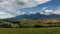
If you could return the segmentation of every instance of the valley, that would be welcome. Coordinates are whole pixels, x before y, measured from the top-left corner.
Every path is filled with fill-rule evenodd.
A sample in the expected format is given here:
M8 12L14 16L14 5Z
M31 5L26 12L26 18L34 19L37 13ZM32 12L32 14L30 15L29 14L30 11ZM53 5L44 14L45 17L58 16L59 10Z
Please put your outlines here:
M15 20L0 20L0 27L5 28L34 28L47 27L60 27L60 18L51 18L39 19L35 19L23 18L25 19Z

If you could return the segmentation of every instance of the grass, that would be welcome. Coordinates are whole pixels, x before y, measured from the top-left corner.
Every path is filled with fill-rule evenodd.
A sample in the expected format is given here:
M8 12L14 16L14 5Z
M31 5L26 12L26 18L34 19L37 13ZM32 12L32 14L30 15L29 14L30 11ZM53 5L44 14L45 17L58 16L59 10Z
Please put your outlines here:
M51 27L49 28L0 28L0 34L60 34L60 27Z

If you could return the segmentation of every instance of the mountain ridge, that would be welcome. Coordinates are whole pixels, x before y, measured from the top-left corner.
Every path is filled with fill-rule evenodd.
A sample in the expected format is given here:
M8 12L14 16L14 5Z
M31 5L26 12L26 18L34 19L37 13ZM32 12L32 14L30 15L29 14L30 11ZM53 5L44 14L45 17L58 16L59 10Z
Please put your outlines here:
M25 18L34 19L39 19L50 18L60 18L60 15L55 14L47 15L42 14L38 13L34 14L27 15L29 14L27 14L19 15L13 18L7 18L8 20L13 19L13 20L16 19L21 19Z

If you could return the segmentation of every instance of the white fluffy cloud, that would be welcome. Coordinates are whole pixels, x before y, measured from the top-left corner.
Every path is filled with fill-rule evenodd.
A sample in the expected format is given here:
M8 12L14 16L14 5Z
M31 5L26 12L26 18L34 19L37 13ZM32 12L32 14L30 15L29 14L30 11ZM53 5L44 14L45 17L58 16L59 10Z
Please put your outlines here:
M55 14L60 15L60 7L57 8L59 9L54 10L44 9L46 10L42 9L43 10L45 11L41 12L41 14L48 15ZM44 8L45 8L45 7L44 6Z
M15 9L20 8L18 9L24 8L37 6L39 4L45 3L51 0L0 0L0 7L3 7L7 9Z
M0 19L9 18L16 16L16 15L5 12L7 11L1 10L0 11Z
M25 12L21 13L20 11L17 11L17 9L27 8L37 6L38 4L42 4L47 2L51 0L0 0L0 19L8 18L15 17L15 16L25 14ZM30 13L32 13L31 11Z
M53 14L53 10L45 10L44 12L40 12L45 15L49 15Z

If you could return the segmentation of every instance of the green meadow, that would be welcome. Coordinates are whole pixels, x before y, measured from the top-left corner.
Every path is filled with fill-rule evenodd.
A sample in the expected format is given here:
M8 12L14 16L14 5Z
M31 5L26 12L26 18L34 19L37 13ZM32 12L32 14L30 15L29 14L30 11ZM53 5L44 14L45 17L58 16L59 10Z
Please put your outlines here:
M0 34L60 34L60 27L50 27L48 28L0 28Z

